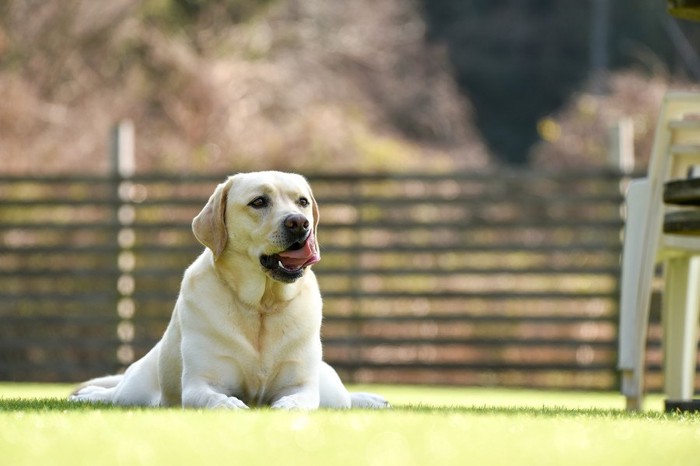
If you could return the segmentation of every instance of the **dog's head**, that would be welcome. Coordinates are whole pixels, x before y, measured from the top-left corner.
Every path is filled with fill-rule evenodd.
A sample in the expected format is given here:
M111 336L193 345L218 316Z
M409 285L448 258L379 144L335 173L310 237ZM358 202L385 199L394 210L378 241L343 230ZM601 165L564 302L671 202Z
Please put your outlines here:
M216 261L229 250L243 255L260 266L270 278L283 282L290 283L302 277L306 268L320 260L316 231L319 218L318 207L307 181L300 175L277 172L257 172L234 175L218 186L203 209L193 220L193 231L197 239L212 252Z

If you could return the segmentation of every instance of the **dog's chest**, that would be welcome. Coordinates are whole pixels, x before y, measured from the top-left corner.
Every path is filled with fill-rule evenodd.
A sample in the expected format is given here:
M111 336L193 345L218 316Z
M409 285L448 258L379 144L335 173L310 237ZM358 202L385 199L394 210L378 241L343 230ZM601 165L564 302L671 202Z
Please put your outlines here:
M243 345L247 347L248 351L255 359L265 359L265 356L271 356L282 343L284 339L288 336L283 327L283 323L278 315L267 315L256 312L250 312L240 318L236 321L232 330L235 336L237 333L238 339L242 339Z
M288 382L280 379L288 377L289 371L284 368L293 362L294 355L298 350L298 336L294 330L284 323L280 316L269 316L259 315L247 322L241 335L244 339L232 356L239 375L238 379L240 386L236 389L252 404L265 404L269 402L268 398L273 395L279 386Z

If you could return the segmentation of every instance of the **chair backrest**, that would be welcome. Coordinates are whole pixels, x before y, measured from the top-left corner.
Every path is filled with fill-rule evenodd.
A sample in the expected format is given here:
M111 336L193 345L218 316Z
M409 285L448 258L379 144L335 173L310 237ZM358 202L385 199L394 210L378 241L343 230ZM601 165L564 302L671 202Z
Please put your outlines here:
M668 92L664 98L657 124L652 152L647 173L649 200L649 210L647 220L647 226L642 244L646 245L642 251L642 263L651 263L655 260L646 256L656 255L655 249L652 245L656 244L663 226L664 213L662 208L656 208L652 206L662 206L664 184L671 179L681 177L685 178L694 163L700 162L700 119L700 93L678 92ZM695 141L695 145L690 144Z
M698 157L688 157L693 151L697 152L697 148L693 148L690 144L700 145L700 93L678 92L669 92L664 98L657 124L652 152L647 175L652 187L652 200L661 200L661 195L663 188L663 183L673 178L685 177L689 168L698 161Z

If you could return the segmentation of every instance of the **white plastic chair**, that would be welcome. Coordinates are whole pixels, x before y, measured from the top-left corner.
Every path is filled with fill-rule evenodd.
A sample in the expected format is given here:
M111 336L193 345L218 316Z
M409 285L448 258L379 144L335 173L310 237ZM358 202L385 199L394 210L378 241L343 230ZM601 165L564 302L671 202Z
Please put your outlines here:
M632 181L627 192L627 217L623 248L620 313L618 367L622 375L621 390L626 399L627 409L640 410L643 402L646 340L648 328L650 300L655 265L662 261L664 265L664 289L662 307L665 394L669 402L690 402L693 398L697 349L698 310L700 306L700 236L663 233L664 219L667 214L683 208L664 203L663 197L664 187L670 180L687 178L695 165L700 165L700 94L672 92L665 96L657 125L647 177Z

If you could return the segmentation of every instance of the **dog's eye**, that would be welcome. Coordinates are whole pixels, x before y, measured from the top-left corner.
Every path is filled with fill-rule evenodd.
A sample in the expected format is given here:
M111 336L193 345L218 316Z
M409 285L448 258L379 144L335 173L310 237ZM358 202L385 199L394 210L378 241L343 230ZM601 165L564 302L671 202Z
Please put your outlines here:
M261 209L266 207L270 204L267 198L263 196L261 196L252 200L248 205L256 209Z
M299 205L302 207L308 207L310 203L309 202L307 198L303 197L302 196L299 200Z

